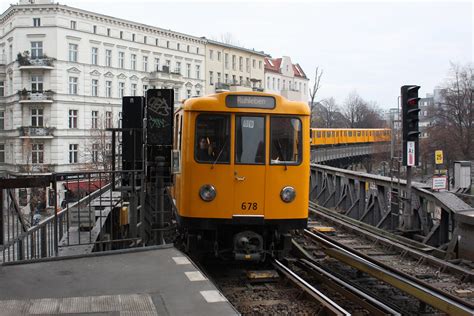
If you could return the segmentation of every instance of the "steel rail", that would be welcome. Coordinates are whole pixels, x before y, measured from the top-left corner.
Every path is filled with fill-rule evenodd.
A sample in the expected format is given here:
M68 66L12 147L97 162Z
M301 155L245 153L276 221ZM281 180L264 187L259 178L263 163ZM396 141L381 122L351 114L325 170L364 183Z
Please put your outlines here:
M312 297L320 303L322 308L319 310L318 315L330 315L347 316L351 314L345 310L336 303L312 286L307 282L276 259L273 259L272 262L274 267L283 274L291 281L296 285L301 288Z
M306 251L294 239L292 242L294 247L293 249L298 252L298 255L302 257L296 264L310 273L317 278L324 282L327 286L335 288L338 292L342 293L344 297L350 299L367 310L372 315L401 315L401 313L377 299L372 295L364 292L355 286L327 271L316 264L314 258Z
M325 253L334 258L387 283L413 296L431 306L451 315L474 315L474 306L450 294L431 286L430 285L400 271L396 270L354 250L350 250L349 247L343 245L320 233L314 233L306 229L304 234L322 245Z
M445 261L423 251L419 247L415 246L413 241L409 244L405 243L404 240L398 238L389 233L373 227L368 228L354 220L344 215L338 214L314 203L310 202L311 205L309 210L314 213L333 223L343 226L343 227L359 234L363 235L367 238L396 249L402 252L406 252L413 257L424 260L444 270L449 271L463 275L462 279L465 281L469 281L474 280L474 272L470 270ZM381 235L383 231L384 235Z

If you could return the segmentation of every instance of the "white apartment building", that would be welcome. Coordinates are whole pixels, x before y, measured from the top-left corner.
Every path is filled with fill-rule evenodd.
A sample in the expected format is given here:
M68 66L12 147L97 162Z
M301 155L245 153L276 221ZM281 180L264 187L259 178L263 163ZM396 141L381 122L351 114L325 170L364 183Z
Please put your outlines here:
M149 88L173 88L175 92L175 101L206 93L205 76L206 43L204 39L54 3L47 0L20 0L19 4L10 6L0 17L0 176L7 172L17 174L57 172L86 169L98 156L95 141L98 131L105 127L120 127L122 96L141 95Z
M206 47L206 89L207 93L212 93L224 90L237 91L244 91L261 90L264 86L264 60L267 55L261 52L211 40L207 40Z
M308 102L309 98L308 96L309 80L302 69L299 64L293 64L289 56L284 56L281 58L265 58L265 91L271 93L277 93L285 97L290 100Z

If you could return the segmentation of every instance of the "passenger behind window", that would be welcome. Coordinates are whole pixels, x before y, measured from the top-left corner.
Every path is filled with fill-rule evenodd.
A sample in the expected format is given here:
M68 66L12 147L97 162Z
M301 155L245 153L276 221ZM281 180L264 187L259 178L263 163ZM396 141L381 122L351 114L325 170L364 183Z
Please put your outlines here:
M199 161L207 161L205 162L213 161L212 152L212 147L210 144L210 140L206 137L201 137L199 141L199 147L197 153L197 157Z

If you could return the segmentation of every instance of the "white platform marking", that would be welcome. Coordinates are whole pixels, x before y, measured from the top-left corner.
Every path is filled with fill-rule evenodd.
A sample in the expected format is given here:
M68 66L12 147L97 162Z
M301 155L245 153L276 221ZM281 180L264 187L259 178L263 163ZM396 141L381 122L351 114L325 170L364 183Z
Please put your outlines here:
M190 281L203 281L208 279L199 271L191 271L189 272L185 272L186 275Z
M219 291L213 290L209 290L207 291L200 291L201 294L208 303L222 302L226 302L227 300Z
M172 258L175 262L178 265L191 264L191 263L188 258L184 257L172 257Z

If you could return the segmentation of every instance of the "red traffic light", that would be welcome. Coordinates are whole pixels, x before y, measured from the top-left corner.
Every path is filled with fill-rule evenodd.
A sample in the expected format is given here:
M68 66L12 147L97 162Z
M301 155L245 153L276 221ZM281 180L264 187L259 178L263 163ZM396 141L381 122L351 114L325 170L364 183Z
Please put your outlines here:
M418 102L419 98L411 98L407 100L407 104L411 106L416 106Z

